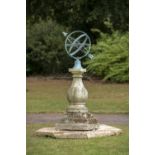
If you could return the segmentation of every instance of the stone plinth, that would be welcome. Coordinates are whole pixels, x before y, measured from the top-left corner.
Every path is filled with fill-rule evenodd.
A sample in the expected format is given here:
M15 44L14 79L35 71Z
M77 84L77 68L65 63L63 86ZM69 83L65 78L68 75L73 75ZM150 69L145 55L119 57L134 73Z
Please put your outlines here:
M42 128L36 131L36 134L40 136L48 136L54 138L60 138L64 139L62 138L71 139L86 139L98 137L111 136L118 135L123 132L122 131L122 130L117 128L102 124L100 124L98 128L99 129L88 131L73 131L63 130L59 130L54 127L52 127Z
M65 118L58 123L56 123L56 129L67 130L77 130L75 131L81 130L79 131L84 130L82 131L87 130L85 131L97 129L99 125L97 122L97 121L93 116L93 115L88 112L83 113L81 112L77 112L71 113L72 112L68 113L67 112L66 118Z

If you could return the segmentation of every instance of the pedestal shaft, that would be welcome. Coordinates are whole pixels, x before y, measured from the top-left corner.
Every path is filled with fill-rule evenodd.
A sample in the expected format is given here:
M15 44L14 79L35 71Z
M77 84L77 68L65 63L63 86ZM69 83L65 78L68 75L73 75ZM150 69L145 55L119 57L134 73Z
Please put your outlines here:
M68 91L67 96L68 101L70 102L70 106L68 107L67 112L88 112L88 110L85 105L86 103L87 98L88 100L88 93L86 89L83 84L82 79L82 74L87 70L83 69L79 70L72 69L68 70L73 74L73 80L71 86Z

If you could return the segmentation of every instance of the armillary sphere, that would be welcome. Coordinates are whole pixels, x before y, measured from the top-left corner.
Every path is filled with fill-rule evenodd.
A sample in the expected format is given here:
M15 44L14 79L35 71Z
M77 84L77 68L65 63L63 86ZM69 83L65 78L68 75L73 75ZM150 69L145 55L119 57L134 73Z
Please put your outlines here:
M81 31L73 31L73 32L69 34L65 33L62 33L66 36L65 45L65 49L68 55L74 59L79 60L87 56L91 58L92 58L92 55L89 54L91 46L91 41L89 37L85 32Z

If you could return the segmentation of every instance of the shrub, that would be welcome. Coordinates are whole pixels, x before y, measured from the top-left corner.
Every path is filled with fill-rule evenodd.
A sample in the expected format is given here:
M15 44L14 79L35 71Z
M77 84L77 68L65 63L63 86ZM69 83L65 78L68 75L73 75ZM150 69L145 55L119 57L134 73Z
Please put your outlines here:
M27 24L27 73L31 74L35 73L36 74L45 74L58 73L62 73L67 72L68 68L68 66L70 66L71 61L68 57L64 49L64 37L61 32L66 30L66 29L55 22L51 20L46 20L48 21L39 21L39 22L32 25L28 23Z
M117 31L114 31L111 35L109 34L105 34L100 32L100 36L101 36L98 41L97 39L97 44L95 45L93 45L92 50L94 55L94 59L86 61L88 72L94 75L96 75L102 77L104 81L108 80L116 82L126 82L129 80L128 69L128 33L125 33L123 34Z

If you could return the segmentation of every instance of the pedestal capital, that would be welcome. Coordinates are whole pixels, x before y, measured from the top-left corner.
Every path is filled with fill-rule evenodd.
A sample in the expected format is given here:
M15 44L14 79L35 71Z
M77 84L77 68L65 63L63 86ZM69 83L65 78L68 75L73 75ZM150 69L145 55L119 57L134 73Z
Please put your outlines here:
M77 69L75 68L70 68L69 71L70 72L72 73L73 78L76 77L82 77L82 74L87 71L85 70L87 69L81 68Z

